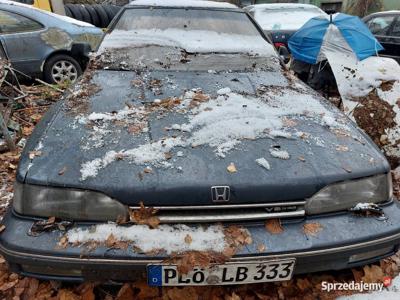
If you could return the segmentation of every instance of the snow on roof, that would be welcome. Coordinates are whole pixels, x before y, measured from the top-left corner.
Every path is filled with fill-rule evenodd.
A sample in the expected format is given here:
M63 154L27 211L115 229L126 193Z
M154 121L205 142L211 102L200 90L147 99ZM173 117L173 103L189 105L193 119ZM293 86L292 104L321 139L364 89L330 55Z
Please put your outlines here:
M270 4L257 4L249 6L248 7L256 9L288 9L288 8L293 9L300 8L311 9L320 10L322 13L322 10L316 6L314 5L309 4L293 3L272 3Z
M106 35L98 51L101 53L108 49L131 47L138 47L148 45L153 45L174 47L178 47L184 49L188 52L195 53L210 53L214 52L235 53L247 53L252 55L269 56L267 57L276 56L273 46L267 42L259 35L245 35L221 33L216 31L196 30L188 30L172 28L160 29L147 29L124 31L126 30L115 30Z
M14 1L4 0L0 0L0 4L12 5L19 6L31 9L34 9L42 13L69 23L80 26L85 27L95 27L95 26L89 23L77 20L76 19L61 15L50 12L34 7L34 6Z
M302 4L284 4L263 4L253 5L247 9L254 13L254 17L263 30L297 30L303 26L307 21L314 17L321 16L321 15L326 16L326 13L314 5Z
M226 246L225 235L221 226L210 226L206 228L200 226L192 227L182 224L178 224L173 226L167 225L160 225L157 229L152 229L145 225L119 226L115 224L100 224L88 229L83 229L77 228L69 230L66 235L69 243L77 243L81 244L92 241L104 243L111 234L119 241L124 241L131 242L142 251L146 253L160 249L165 250L168 255L174 252L182 253L188 251L209 251L222 252ZM189 244L184 241L188 234L191 238L191 243Z
M209 1L201 0L135 0L130 2L130 5L156 6L173 7L199 7L222 8L236 8L238 7L230 3L224 2Z
M266 92L265 98L261 98L233 93L228 88L219 90L220 94L196 107L190 107L191 100L190 91L183 95L181 105L176 109L188 111L187 122L180 124L171 124L169 129L177 131L174 137L170 137L140 145L135 148L127 150L109 151L103 156L90 161L84 162L81 166L81 180L96 176L98 172L121 157L138 165L151 164L163 167L172 165L166 161L165 152L179 151L183 147L210 146L218 156L222 158L243 140L252 140L260 138L273 138L277 137L288 138L292 137L283 123L283 117L312 119L315 123L332 128L341 128L345 126L338 122L335 114L330 111L318 100L301 90L296 91L287 88L283 93L274 91ZM272 152L270 156L288 159L290 155L286 153L278 153Z

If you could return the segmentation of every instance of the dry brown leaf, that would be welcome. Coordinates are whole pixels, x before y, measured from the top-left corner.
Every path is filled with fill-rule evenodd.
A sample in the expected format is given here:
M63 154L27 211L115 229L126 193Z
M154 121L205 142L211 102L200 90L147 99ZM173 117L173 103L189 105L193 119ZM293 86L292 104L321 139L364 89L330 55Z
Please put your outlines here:
M2 291L3 292L12 288L17 284L18 280L14 280L16 281L11 281L3 283L0 286L0 291Z
M192 237L188 234L187 234L184 239L185 243L190 245L192 242Z
M156 287L154 287L148 286L147 282L140 281L142 282L134 283L133 287L140 290L137 296L137 299L153 299L159 296L159 289Z
M71 291L66 289L61 289L59 292L58 296L60 300L80 300L80 297Z
M343 152L347 152L349 151L349 147L344 145L337 145L336 150L339 151Z
M263 244L259 244L257 247L257 251L260 252L264 252L266 250L266 246Z
M140 202L140 208L136 210L130 210L130 220L138 224L143 224L148 225L152 228L157 228L160 222L159 218L156 216L157 210L151 207L145 207L143 203L144 202Z
M169 152L165 153L164 152L164 156L166 160L170 160L172 158L172 154Z
M146 167L143 171L144 173L149 174L153 172L153 171L150 167Z
M107 238L105 243L108 248L110 248L114 246L117 242L118 241L113 234L110 234Z
M62 176L63 174L64 176L65 171L66 173L67 168L65 165L58 173L58 175Z
M303 225L303 232L307 235L316 236L323 228L321 224L319 223L307 223Z
M227 257L222 254L216 252L206 251L188 251L184 253L177 255L172 255L171 261L177 265L177 269L180 274L186 274L191 271L196 267L205 268L209 266L213 263L217 263L222 264L227 260Z
M356 268L352 268L351 270L353 274L354 280L354 281L359 282L361 281L364 273L363 271L355 269Z
M166 291L167 293L168 298L166 299L173 300L181 300L179 299L186 300L195 300L202 299L198 296L200 296L196 291L194 287L188 287L182 288L184 289L173 287L175 288L171 288Z
M305 162L306 161L304 157L303 156L299 156L298 158L300 161Z
M121 288L118 293L115 299L116 300L126 300L135 299L134 294L134 292L130 284L129 283L125 283Z
M29 159L31 160L35 158L37 156L41 156L42 152L40 151L30 151L29 154Z
M367 283L373 283L382 282L384 275L383 271L382 271L381 267L380 267L376 265L367 265L363 267L364 272L364 276L360 279L363 281Z
M0 233L2 233L6 228L7 227L3 224L1 224L0 227Z
M223 299L228 300L241 300L242 298L234 292L230 295L225 295L225 298Z
M236 167L234 163L230 163L227 168L227 170L228 172L233 173L237 172L237 171Z
M268 232L272 234L281 234L284 230L281 224L281 223L280 219L268 219L265 223L265 227Z

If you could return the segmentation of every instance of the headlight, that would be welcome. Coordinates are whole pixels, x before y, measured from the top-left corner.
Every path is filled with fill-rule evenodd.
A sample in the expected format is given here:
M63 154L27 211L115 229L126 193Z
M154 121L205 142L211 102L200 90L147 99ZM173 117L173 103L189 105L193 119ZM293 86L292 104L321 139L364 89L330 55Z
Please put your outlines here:
M342 182L326 186L309 199L307 199L305 207L307 214L318 214L343 210L347 210L359 203L377 203L387 201L392 198L392 179L390 173L361 179Z
M119 202L101 193L84 190L78 190L67 188L59 188L16 183L14 189L13 207L16 212L23 215L46 217L54 216L58 218L70 220L111 221L116 221L118 217L128 215L127 208Z

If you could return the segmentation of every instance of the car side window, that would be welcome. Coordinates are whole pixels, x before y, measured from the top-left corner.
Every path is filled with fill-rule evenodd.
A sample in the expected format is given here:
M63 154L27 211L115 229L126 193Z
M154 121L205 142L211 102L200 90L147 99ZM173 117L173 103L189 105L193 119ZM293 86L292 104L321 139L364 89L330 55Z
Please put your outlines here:
M13 33L28 32L38 30L44 27L41 24L33 20L17 14L11 12L5 11L0 10L0 33L6 34Z
M366 22L371 32L376 35L387 35L390 28L395 18L395 16L379 16L372 19Z
M399 17L393 27L391 35L396 37L400 37L400 17Z

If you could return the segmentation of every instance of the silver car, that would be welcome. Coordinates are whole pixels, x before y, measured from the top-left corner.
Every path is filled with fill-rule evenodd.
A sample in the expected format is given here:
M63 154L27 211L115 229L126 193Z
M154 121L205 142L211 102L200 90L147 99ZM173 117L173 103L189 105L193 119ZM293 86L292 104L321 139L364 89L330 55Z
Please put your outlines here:
M96 49L102 37L103 33L101 29L87 23L78 21L74 19L45 11L23 4L11 1L0 0L0 41L6 53L14 68L30 76L42 78L50 83L59 83L65 81L75 82L85 67L88 60L82 49L86 49L87 51Z

